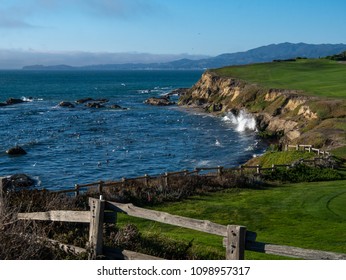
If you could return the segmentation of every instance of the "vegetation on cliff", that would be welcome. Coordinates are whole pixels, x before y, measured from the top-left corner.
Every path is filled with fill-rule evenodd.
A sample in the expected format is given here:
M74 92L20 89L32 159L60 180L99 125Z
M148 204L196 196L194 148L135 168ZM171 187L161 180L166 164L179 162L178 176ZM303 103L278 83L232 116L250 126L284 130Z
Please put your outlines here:
M299 59L294 61L277 62L226 67L205 72L200 80L180 98L179 104L202 107L208 112L226 113L232 111L235 115L240 110L245 109L256 117L258 127L262 135L276 136L281 144L309 144L329 150L335 154L345 158L346 132L346 82L344 78L346 74L346 64L326 59Z

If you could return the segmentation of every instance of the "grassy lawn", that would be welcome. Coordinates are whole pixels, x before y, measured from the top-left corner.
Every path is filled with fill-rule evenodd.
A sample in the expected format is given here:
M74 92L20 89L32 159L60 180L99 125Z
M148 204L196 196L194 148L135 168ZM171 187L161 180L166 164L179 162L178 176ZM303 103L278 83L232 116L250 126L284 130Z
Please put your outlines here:
M311 95L338 98L346 98L346 64L324 59L304 59L293 62L281 62L269 63L251 64L249 65L228 67L212 70L221 76L229 76L256 83L269 88L280 88L287 89L302 90Z
M289 151L267 152L263 155L262 156L251 159L248 163L248 165L260 165L265 168L273 167L272 166L272 164L278 164L276 165L285 164L290 164L301 159L308 159L316 157L316 154L302 151L293 151L291 150Z
M225 225L232 224L244 225L249 230L257 232L257 240L274 244L287 245L305 248L346 253L346 206L346 181L289 184L278 186L273 186L263 189L247 189L231 190L200 196L196 196L181 202L170 203L156 207L154 209L178 215L207 220ZM125 215L119 215L118 224L123 225L129 223L135 223L143 234L159 233L167 237L188 242L193 240L194 250L202 252L205 257L211 256L223 258L225 250L222 246L222 238L207 234L181 228L129 217ZM279 257L246 251L246 259L276 259Z

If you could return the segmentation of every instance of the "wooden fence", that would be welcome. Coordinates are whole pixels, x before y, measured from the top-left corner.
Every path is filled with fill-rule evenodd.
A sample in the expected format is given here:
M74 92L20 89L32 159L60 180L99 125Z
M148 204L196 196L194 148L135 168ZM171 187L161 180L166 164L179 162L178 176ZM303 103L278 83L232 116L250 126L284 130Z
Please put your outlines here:
M204 220L199 220L180 216L172 215L168 213L137 207L131 204L124 204L102 200L102 196L101 199L89 198L90 211L57 211L26 213L18 213L18 220L35 220L89 223L89 259L95 259L101 257L110 259L114 258L133 259L159 259L159 258L125 250L121 251L103 247L103 223L115 223L116 219L117 213L124 213L131 216L190 229L223 237L223 244L225 248L225 258L231 260L239 260L244 259L246 249L247 250L282 256L314 260L321 259L346 260L346 254L341 254L337 253L306 249L288 246L270 244L256 241L256 232L246 231L246 227L238 225L222 225ZM64 244L60 244L56 241L51 241L59 244L61 248L79 253L88 251L85 249Z
M325 155L329 156L331 155L330 152L324 151L320 149L315 148L314 149L312 145L304 145L299 144L295 145L286 145L285 147L285 151L289 151L292 148L298 151L301 150L310 152L314 152L318 154L319 155Z
M248 166L250 165L240 165L239 167L231 168L227 168L222 166L212 167L204 167L196 168L192 171L186 170L171 172L167 172L163 174L155 175L146 175L132 178L123 178L117 181L101 181L85 184L76 184L74 188L57 191L59 193L74 193L77 197L80 192L89 189L87 188L93 189L97 188L99 194L102 194L104 189L120 186L124 186L128 183L137 181L141 181L145 187L149 187L152 180L162 180L162 187L168 189L170 182L170 178L174 179L175 176L192 176L215 177L221 178L225 174L237 173L240 175L244 175L248 171L255 175L261 175L263 171L274 171L279 168L286 168L288 169L293 167L299 163L305 163L314 165L315 167L327 162L334 169L334 163L330 160L329 156L325 157L316 157L312 159L301 159L292 164L274 164L270 167L264 167L260 165Z

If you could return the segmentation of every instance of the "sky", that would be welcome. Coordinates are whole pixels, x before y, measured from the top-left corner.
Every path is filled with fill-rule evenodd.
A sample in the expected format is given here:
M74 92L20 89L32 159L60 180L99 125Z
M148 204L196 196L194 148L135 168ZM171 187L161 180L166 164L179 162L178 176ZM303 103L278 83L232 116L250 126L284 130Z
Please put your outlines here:
M52 56L57 55L82 53L95 55L120 53L125 54L158 54L163 59L163 55L198 55L215 56L224 53L239 52L274 43L290 42L295 43L301 42L317 44L322 43L346 43L346 0L340 0L145 0L0 0L0 62L11 64L20 57L24 59L26 55L32 57L44 54Z

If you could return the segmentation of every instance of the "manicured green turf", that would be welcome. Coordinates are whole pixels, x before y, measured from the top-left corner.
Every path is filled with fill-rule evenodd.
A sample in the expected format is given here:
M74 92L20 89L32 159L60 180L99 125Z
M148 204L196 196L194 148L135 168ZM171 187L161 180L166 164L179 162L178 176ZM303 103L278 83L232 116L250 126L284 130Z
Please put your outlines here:
M304 59L293 62L280 62L253 64L241 66L235 66L212 70L221 76L229 76L252 82L254 82L266 87L287 89L302 90L311 95L338 98L346 98L346 64L334 61L323 59Z
M317 155L314 153L312 153L300 151L284 151L270 152L271 151L267 152L263 155L259 157L251 159L249 165L260 165L265 168L273 167L272 166L272 164L280 165L281 164L290 164L301 159L307 159L315 157Z
M233 190L194 197L181 202L171 203L157 207L155 209L173 214L206 220L226 225L231 224L245 225L248 230L257 232L257 240L274 244L287 245L305 248L346 253L346 212L345 208L346 202L346 181L289 184L278 186L273 186L263 189ZM162 224L120 215L118 223L123 224L130 222L135 223L145 235L149 232L160 233L171 238L188 241L192 240L197 249L224 257L224 249L222 245L222 238L211 235ZM278 257L257 253L246 251L246 259L275 259Z

